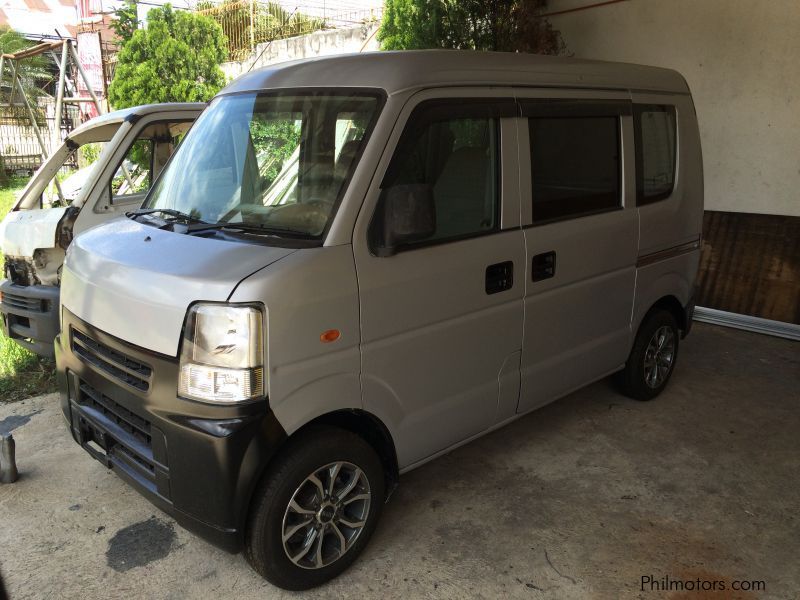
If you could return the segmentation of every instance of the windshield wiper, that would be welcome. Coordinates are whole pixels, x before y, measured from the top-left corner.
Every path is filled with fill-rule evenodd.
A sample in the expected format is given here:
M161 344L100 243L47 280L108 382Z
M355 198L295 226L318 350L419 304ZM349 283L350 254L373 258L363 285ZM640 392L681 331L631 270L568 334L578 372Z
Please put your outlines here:
M158 227L172 226L172 230L182 233L191 234L204 231L227 229L234 231L238 230L247 233L261 235L269 235L299 238L313 238L314 236L305 231L284 227L240 223L222 222L210 223L186 213L177 210L164 208L149 208L126 212L126 216L135 219L141 216L159 214L170 216L172 220L157 219L164 223ZM179 230L175 230L175 225L179 223L184 226Z
M224 222L219 222L215 223L199 223L187 226L186 233L193 233L201 231L225 229L236 230L259 235L268 235L292 237L303 238L311 238L315 237L308 232L291 228L275 226Z
M165 221L165 223L170 223L181 220L187 223L203 224L207 224L205 221L186 213L174 209L164 208L147 208L145 209L139 209L125 213L127 217L135 219L137 217L146 215L161 214L173 217L174 221Z

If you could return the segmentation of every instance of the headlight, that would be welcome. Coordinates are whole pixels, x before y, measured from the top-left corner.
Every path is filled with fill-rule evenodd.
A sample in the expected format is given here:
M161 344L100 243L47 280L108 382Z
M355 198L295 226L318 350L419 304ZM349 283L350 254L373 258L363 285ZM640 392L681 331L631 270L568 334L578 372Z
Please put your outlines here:
M257 307L248 305L198 304L191 307L187 314L180 363L179 394L185 398L222 404L228 404L246 401L264 395L264 386L263 311Z

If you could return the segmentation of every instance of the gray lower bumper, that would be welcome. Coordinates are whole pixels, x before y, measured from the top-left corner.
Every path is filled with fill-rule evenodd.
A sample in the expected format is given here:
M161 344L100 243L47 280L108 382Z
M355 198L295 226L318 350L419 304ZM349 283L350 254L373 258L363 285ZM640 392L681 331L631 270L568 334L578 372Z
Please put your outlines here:
M0 313L2 313L3 328L6 335L24 347L41 356L54 357L54 340L59 330L59 300L60 288L53 286L19 286L8 280L1 280L0 287L2 298L0 305Z

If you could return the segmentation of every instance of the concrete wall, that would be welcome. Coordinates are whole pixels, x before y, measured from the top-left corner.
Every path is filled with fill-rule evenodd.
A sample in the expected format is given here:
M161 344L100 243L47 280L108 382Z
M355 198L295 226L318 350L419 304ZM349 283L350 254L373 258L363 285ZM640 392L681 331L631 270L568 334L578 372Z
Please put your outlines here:
M377 23L368 25L318 32L258 45L252 56L240 62L228 62L220 65L229 81L252 68L257 68L283 61L335 54L374 51L378 50L378 44L375 33L377 29Z
M706 180L706 209L712 210L800 216L800 44L800 2L796 0L631 0L595 8L551 17L552 25L561 30L569 49L577 57L641 63L675 68L685 76L693 92L701 128ZM597 0L550 0L548 10L552 12L595 3Z

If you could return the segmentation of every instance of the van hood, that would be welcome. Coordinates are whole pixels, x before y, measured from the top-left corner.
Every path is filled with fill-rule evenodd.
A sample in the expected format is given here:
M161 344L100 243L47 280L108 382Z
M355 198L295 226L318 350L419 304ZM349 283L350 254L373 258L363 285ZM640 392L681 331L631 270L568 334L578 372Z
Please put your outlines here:
M226 301L240 281L254 272L296 251L291 249L218 240L165 231L123 217L87 231L76 238L69 248L62 275L61 301L63 306L78 317L103 331L135 345L164 355L177 356L184 318L189 305L197 301Z

